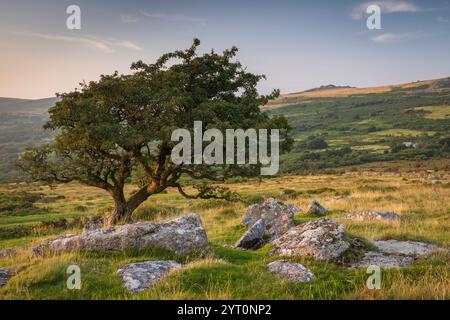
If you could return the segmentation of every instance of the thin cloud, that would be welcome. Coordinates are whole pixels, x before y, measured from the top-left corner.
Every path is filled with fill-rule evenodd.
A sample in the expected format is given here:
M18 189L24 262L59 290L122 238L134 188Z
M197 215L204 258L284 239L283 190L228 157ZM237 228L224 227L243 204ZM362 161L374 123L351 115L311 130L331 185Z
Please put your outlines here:
M383 1L375 1L363 3L355 7L350 14L351 17L356 20L360 20L365 16L367 8L371 5L378 5L381 9L381 13L410 13L419 12L423 10L412 2L398 0L385 0Z
M131 15L121 14L120 16L120 20L124 23L134 23L138 22L139 19L136 17Z
M437 22L442 23L449 23L450 21L450 19L442 16L438 16L436 19Z
M93 48L101 51L107 53L111 53L115 52L115 48L122 48L139 51L143 49L131 41L121 40L101 40L97 38L89 36L68 36L42 33L30 32L15 31L12 33L19 35L55 41L71 43L79 44Z
M180 22L184 22L201 25L201 26L206 27L207 25L207 20L202 18L191 17L189 16L177 14L153 13L150 13L145 11L141 11L142 15L149 18L162 20L169 21Z
M417 38L418 36L417 34L413 33L385 33L380 35L373 38L371 39L375 42L378 43L389 43L398 42L407 39Z

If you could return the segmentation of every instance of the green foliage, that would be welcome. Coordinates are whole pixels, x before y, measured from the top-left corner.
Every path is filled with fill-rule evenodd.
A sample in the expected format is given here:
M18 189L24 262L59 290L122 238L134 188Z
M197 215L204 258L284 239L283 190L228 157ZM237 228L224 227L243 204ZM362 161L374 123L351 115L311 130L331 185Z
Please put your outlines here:
M318 138L314 138L308 141L306 147L311 150L316 150L329 148L327 143L323 138L317 137Z
M151 195L163 192L167 187L176 187L182 195L188 198L224 198L237 201L235 194L214 183L238 176L246 177L259 174L259 165L197 165L174 164L171 160L171 151L175 144L171 139L173 130L183 128L193 132L194 121L202 121L204 130L210 128L231 129L280 129L280 147L283 152L291 148L292 140L288 134L290 128L284 116L270 117L261 111L259 107L280 94L277 90L266 96L258 93L257 84L266 77L248 72L235 58L238 50L234 47L219 54L213 51L202 55L197 54L199 40L195 39L192 46L186 50L164 54L151 65L141 61L131 64L132 73L127 75L115 73L101 76L100 80L82 84L81 90L60 94L60 101L49 110L50 118L44 127L57 132L54 141L41 147L28 149L21 157L20 167L29 173L33 179L51 183L76 181L108 191L114 199L115 207L110 223L123 219L129 221L134 210ZM184 190L182 176L210 181L193 185L197 192L194 196ZM140 189L126 200L123 189L126 183L132 179L140 184Z

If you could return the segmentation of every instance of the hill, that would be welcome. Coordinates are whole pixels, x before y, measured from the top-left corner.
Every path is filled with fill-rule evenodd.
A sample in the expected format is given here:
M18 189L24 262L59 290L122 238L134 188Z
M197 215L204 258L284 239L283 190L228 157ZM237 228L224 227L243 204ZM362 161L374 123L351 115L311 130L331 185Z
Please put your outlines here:
M285 94L263 108L271 115L284 115L288 117L296 142L293 152L283 157L282 170L286 172L308 171L380 161L403 160L419 160L446 158L450 157L450 78L443 78L396 85L368 88L354 88L329 86L297 93Z
M26 147L42 143L51 137L51 132L45 132L42 128L48 117L47 110L56 103L58 98L52 97L50 98L34 100L9 98L0 98L0 153L2 157L0 164L0 182L6 182L24 179L22 173L16 170L15 165L19 155Z
M295 143L293 151L282 157L281 170L286 173L305 172L381 161L438 159L450 157L450 77L417 82L368 88L359 88L329 85L301 92L282 95L263 108L270 115L286 115L292 127ZM58 99L54 97L45 99L35 100L0 98L0 151L4 159L0 165L0 182L19 180L24 178L13 168L18 156L26 146L42 143L51 137L51 133L45 132L41 129L48 116L46 112Z
M4 98L0 97L0 114L10 113L11 114L43 114L47 112L49 108L53 106L58 100L58 98L54 97L35 100L26 99Z

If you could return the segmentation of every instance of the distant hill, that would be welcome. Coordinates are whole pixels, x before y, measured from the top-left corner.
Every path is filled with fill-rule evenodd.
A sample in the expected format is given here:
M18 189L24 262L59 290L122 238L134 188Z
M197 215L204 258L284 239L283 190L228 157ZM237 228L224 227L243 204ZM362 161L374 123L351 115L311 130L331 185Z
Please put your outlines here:
M313 92L326 90L337 89L348 89L353 88L355 87L347 86L338 86L331 84L327 85L324 85L317 88L310 89L303 92Z
M0 114L8 113L13 114L43 114L47 112L49 108L53 106L59 99L55 97L34 100L28 99L4 98L0 97Z
M270 115L285 115L293 129L294 147L290 153L282 157L281 168L282 172L300 172L381 161L450 158L450 77L409 83L368 88L355 88L347 86L327 85L301 92L282 95L262 109ZM0 182L14 181L23 179L23 174L15 169L14 164L25 147L44 143L52 138L54 132L44 131L42 127L48 118L47 110L57 102L57 97L35 100L7 98L0 98L0 153L2 157L0 164ZM418 149L406 147L409 145L419 145ZM318 150L315 146L322 146Z
M368 88L356 88L340 87L331 85L296 93L285 94L262 108L270 115L285 115L293 129L294 147L290 154L282 156L281 170L285 172L302 172L381 161L402 160L412 160L417 161L431 159L450 158L450 77L409 83ZM316 145L325 146L317 150ZM407 147L413 145L420 146L417 148Z
M16 169L15 164L18 159L20 153L27 147L41 144L51 139L53 133L42 129L48 118L48 109L55 105L59 98L54 97L34 100L28 99L21 99L0 97L0 153L2 157L2 161L0 161L0 182L5 182L23 180L23 173Z
M450 77L438 79L419 81L401 84L362 88L343 86L329 85L300 92L289 93L281 95L278 99L271 101L268 105L263 108L264 110L282 107L286 105L304 102L306 100L314 98L330 98L347 97L359 95L376 94L387 93L398 90L403 90L409 93L445 93L450 92Z

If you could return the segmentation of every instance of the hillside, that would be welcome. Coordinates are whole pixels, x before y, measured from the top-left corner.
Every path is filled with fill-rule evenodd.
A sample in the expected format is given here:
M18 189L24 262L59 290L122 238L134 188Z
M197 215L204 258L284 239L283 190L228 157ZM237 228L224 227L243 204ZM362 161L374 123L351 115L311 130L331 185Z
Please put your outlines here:
M57 97L43 99L34 100L7 98L0 98L0 153L2 157L0 164L0 182L14 181L23 179L22 174L16 170L15 165L19 155L26 147L42 143L51 137L50 132L45 132L42 128L48 117L47 110L57 102Z
M294 149L290 154L283 157L282 170L288 172L311 171L348 165L357 165L369 162L399 160L423 160L435 158L445 158L450 156L449 130L450 126L450 78L444 78L397 85L370 88L326 87L321 89L283 95L263 108L271 115L286 115L293 129L293 134L296 141Z
M286 115L292 127L295 140L294 148L291 153L282 157L281 171L287 173L302 172L381 161L436 159L450 157L450 78L445 78L395 85L367 88L342 87L329 85L297 93L285 94L263 108L271 115ZM22 178L19 172L15 171L14 166L20 152L27 146L41 143L52 136L41 129L47 118L46 111L56 102L57 98L34 100L0 98L0 151L4 160L0 165L0 182L14 181ZM420 148L412 148L412 144Z
M43 114L47 112L49 108L57 102L58 98L54 97L42 99L34 100L25 99L5 98L0 97L0 114L10 113L11 114Z

